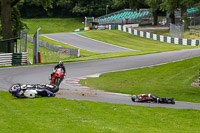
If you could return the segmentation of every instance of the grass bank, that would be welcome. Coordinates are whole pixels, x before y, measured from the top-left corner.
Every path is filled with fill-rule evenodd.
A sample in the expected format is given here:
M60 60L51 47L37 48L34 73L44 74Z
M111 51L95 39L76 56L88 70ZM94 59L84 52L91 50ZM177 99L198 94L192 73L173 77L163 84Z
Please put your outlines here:
M103 30L105 31L92 32L80 33L80 35L104 42L119 46L135 50L139 50L131 52L134 54L139 53L147 53L162 52L167 51L185 49L194 48L196 47L171 44L162 42L149 39L136 36L122 31L116 30L109 31L107 30Z
M125 71L115 72L103 74L98 78L94 78L86 79L87 83L87 86L97 89L102 90L130 94L134 94L151 93L156 95L160 97L174 97L176 101L181 101L196 102L200 103L200 88L191 86L192 82L198 79L200 64L200 56L195 58L189 59L182 61L151 67L153 68L145 68ZM81 80L80 83L84 85L85 80Z
M23 22L27 25L29 29L29 33L27 34L34 34L39 27L41 27L40 34L55 33L68 32L72 32L76 29L85 27L83 26L85 25L81 23L85 20L82 18L44 18L42 19L23 19Z
M88 32L80 32L79 34L84 36L87 37L101 41L115 45L135 50L138 50L136 51L123 52L107 53L97 53L81 49L80 50L81 57L79 58L74 58L68 59L70 58L62 59L66 62L82 61L89 60L101 59L119 57L138 55L155 53L164 52L168 51L185 49L196 48L196 47L171 44L161 42L143 38L136 36L120 31L114 30L116 31L104 31L100 30L102 31ZM84 21L80 18L67 18L63 19L59 18L48 18L44 19L25 19L23 20L28 26L30 30L29 35L33 36L39 26L40 27L42 28L39 34L54 33L67 32L71 32L76 29L84 27L84 25L80 22ZM42 36L40 36L40 40L46 41L46 42L64 47L72 48L76 48L69 45L49 39Z
M148 133L157 132L167 133L171 132L174 133L185 132L189 132L198 133L200 129L199 122L200 115L200 111L196 110L182 109L184 110L177 109L155 108L145 107L141 107L125 105L113 104L97 102L81 101L52 98L21 99L18 99L13 97L7 92L0 91L0 132L5 133L23 133L27 132L32 133L56 133L54 132L64 133L68 132L73 133L117 133L143 132L144 131Z
M56 62L56 63L61 60L66 59L64 60L68 59L72 59L76 58L75 56L71 56L67 55L57 52L52 51L46 48L39 46L39 51L41 54L41 62L44 63L52 63ZM33 63L33 43L27 42L27 46L28 58L31 63Z
M40 36L39 39L43 41L47 42L51 44L56 45L63 47L72 48L77 48L70 45L66 44L65 44L61 42L56 41L51 39L49 39L43 36ZM100 53L93 52L82 49L80 49L80 54L81 58L90 56L99 55Z
M200 37L196 34L197 35L193 34L190 34L190 32L191 31L187 30L185 31L184 32L184 38L189 39L193 39L200 40ZM170 36L169 32L171 31L168 30L162 30L158 31L153 31L152 33L166 36Z
M123 47L135 50L138 50L136 51L123 52L103 53L98 53L90 52L83 50L82 51L84 52L82 57L80 58L63 60L67 62L78 61L92 60L99 59L112 58L117 57L121 57L138 55L149 54L162 52L179 50L183 49L187 49L196 48L198 47L191 46L187 46L172 44L161 42L149 39L147 39L132 35L121 31L115 30L109 31L108 30L104 31L88 32L82 33L81 31L80 35L97 40L112 44L114 45ZM41 40L43 40L53 44L55 43L58 45L62 46L66 46L69 47L67 45L50 39L44 37L43 36Z

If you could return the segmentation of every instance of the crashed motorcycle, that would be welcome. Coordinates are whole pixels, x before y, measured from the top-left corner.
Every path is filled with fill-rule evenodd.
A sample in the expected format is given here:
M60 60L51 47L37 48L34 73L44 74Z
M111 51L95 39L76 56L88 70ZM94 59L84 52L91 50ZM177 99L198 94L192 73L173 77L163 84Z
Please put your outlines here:
M61 68L56 68L58 69L52 71L55 73L53 73L49 79L50 79L50 83L51 85L55 85L59 87L60 84L64 78L65 74L63 69Z
M134 102L139 102L154 103L160 103L163 104L161 103L171 104L175 104L174 98L172 97L158 97L152 94L138 94L140 95L135 95L131 96L131 100Z
M19 83L15 83L17 84L13 84L9 89L9 92L14 96L18 98L28 98L43 97L53 97L56 95L53 92L49 91L51 87L52 88L54 87L49 85L32 84L23 84L23 85Z
M58 87L56 85L52 85L46 84L47 85L35 84L25 84L15 83L17 84L13 84L9 89L9 92L14 96L18 98L34 98L38 96L43 97L53 97L56 95L52 92L56 92Z

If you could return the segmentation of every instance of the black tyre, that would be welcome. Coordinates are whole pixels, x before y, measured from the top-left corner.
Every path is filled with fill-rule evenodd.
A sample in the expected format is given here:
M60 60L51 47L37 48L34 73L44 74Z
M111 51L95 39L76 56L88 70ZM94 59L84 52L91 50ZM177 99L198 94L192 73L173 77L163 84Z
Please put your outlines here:
M131 99L134 103L135 102L136 96L134 94L132 97L131 95Z
M175 101L171 101L171 104L175 104Z
M54 84L58 86L58 78L55 78Z
M59 86L60 82L60 78L55 78L55 83L54 81L55 85Z
M12 90L16 88L16 87L20 87L21 90L21 84L19 83L15 83L17 84L13 84L9 89L9 92L12 93Z
M53 85L53 88L48 88L48 90L54 93L58 92L59 91L59 87L57 85Z

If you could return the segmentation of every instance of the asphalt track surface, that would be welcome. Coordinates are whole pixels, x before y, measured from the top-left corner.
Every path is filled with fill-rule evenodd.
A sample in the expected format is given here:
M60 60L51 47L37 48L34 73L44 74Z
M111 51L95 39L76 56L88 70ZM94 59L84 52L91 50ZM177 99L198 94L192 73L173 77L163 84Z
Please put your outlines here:
M173 51L160 53L144 55L115 58L96 60L77 62L69 63L65 63L67 71L67 78L61 83L60 90L57 94L57 97L70 99L95 101L112 103L134 105L142 106L159 107L171 108L184 109L195 109L200 110L200 103L179 102L177 100L175 105L165 104L136 103L133 103L130 98L130 95L113 93L96 90L78 85L78 80L89 77L97 76L103 73L132 69L142 68L143 67L149 67L153 66L186 59L194 57L200 56L200 49L190 49L188 50ZM27 66L22 67L0 68L0 89L7 91L12 84L17 83L27 84L28 83L39 83L44 84L49 83L48 77L52 70L55 64L49 65Z
M102 53L115 52L119 52L134 51L134 50L126 48L121 47L114 45L99 41L88 38L75 33L57 33L53 34L43 34L43 36L44 36L51 39L56 40L63 43L79 48L94 52Z

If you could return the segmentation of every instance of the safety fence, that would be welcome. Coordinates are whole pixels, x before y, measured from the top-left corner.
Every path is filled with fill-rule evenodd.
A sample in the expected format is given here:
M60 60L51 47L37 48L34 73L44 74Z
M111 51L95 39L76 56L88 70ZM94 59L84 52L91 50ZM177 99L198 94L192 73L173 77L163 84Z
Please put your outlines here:
M12 66L21 65L28 64L28 56L27 52L24 52L20 53L0 53L0 66Z
M140 31L133 28L139 26L139 24L134 24L129 26L127 25L109 25L109 30L120 30L134 35L150 39L159 41L164 42L176 44L184 45L199 46L200 48L200 40L190 39L181 38L165 36L151 33L149 32ZM82 29L78 29L75 31L81 31L85 29L83 28Z
M57 61L61 60L71 57L67 54L65 54L65 51L55 52L44 52L43 51L39 52L40 56L39 54L40 60L39 58L41 64L42 63L55 62L59 62ZM27 51L30 57L33 57L33 49L27 49ZM32 59L30 59L30 62L32 62Z
M39 40L39 46L41 46L53 51L58 52L64 53L68 55L69 56L74 56L79 57L80 55L80 49L72 48L61 47L61 46L51 44L44 41ZM33 42L33 38L29 36L27 38L29 42Z
M200 40L189 39L179 38L166 36L154 34L149 32L140 31L132 28L128 28L127 26L119 25L118 26L118 30L120 30L134 35L146 38L149 38L150 39L159 41L164 42L176 44L184 45L199 46L200 42Z

